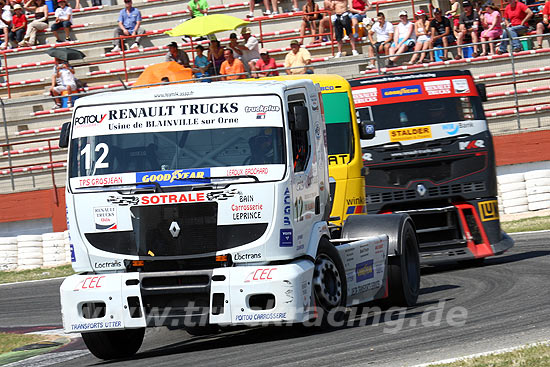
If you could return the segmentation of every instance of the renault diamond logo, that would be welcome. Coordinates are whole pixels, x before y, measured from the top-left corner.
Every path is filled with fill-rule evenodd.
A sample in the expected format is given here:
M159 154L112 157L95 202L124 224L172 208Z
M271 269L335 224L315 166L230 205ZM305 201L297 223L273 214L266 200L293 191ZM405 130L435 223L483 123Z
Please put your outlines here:
M169 230L173 237L176 238L178 237L180 232L180 228L177 222L175 221L173 221L170 226Z
M427 192L426 187L422 184L418 184L417 187L417 191L420 196L424 196L426 193Z

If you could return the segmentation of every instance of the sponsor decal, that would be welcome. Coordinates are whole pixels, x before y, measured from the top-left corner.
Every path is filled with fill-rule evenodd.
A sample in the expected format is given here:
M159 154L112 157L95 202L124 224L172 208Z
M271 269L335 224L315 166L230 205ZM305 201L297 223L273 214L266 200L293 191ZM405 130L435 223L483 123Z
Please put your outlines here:
M410 86L399 87L385 88L381 89L382 96L383 98L400 97L414 95L422 94L422 90L420 85L412 85Z
M459 150L469 150L474 149L485 148L485 144L484 140L478 139L479 140L465 141L460 141L459 144Z
M78 116L74 118L74 126L77 128L82 127L93 126L93 125L102 123L105 119L107 115L108 114L92 114L90 115L82 116Z
M144 195L139 198L139 204L142 205L170 204L182 203L193 202L202 202L206 201L206 196L204 192L188 192L190 193L166 194Z
M414 156L422 154L430 154L442 152L444 150L441 148L428 148L424 149L418 149L410 151L403 152L399 152L391 153L391 157L412 156Z
M280 237L279 246L282 247L292 247L293 245L293 231L290 227L290 229L280 229Z
M355 272L356 276L356 282L358 283L363 281L374 277L373 265L373 261L372 259L357 264Z
M291 224L290 216L291 212L291 200L290 193L288 187L285 190L283 198L283 204L284 212L283 221L283 225L288 226L292 225Z
M242 195L242 191L241 193L238 189L230 189L226 190L221 190L209 192L206 196L208 200L212 201L217 200L226 200L233 197L237 195Z
M139 198L135 196L122 196L118 197L114 196L110 196L107 198L107 202L114 205L125 206L133 205L137 205L139 202Z
M416 190L421 197L423 197L427 192L427 191L426 187L422 184L418 184Z
M188 169L164 171L160 171L141 173L136 173L136 181L139 183L151 183L155 182L162 186L167 186L184 185L200 183L207 183L211 182L210 179L203 179L210 176L210 171L209 167L204 169Z
M85 323L71 324L71 329L72 331L83 330L81 331L88 330L95 330L100 329L117 328L122 327L122 322L120 321L109 321L107 322L95 322Z
M373 160L372 153L365 153L362 155L362 159L365 161L371 161Z
M486 221L497 220L499 219L498 207L498 203L497 200L492 200L488 201L478 202L478 207L482 221Z
M114 260L110 262L105 262L101 263L95 262L94 264L94 268L99 269L104 269L121 268L122 266L122 262L118 260Z
M321 86L320 89L322 91L326 91L333 90L336 88L333 86Z
M445 132L449 135L454 135L458 133L459 129L460 128L458 123L451 123L447 124L444 124L442 127Z
M115 207L109 206L111 207L94 207L93 209L94 221L96 230L112 230L117 229L117 212Z
M71 260L72 263L76 262L76 257L75 253L74 246L73 244L70 244L70 248Z
M272 105L261 105L257 106L245 106L244 111L248 113L258 113L273 112L277 112L281 111L280 106Z
M262 219L261 211L263 210L263 204L254 203L254 195L239 195L239 203L250 203L248 204L232 204L231 207L233 220L235 220Z
M338 155L329 155L328 157L328 161L329 165L347 164L349 162L350 156L349 154L340 154Z
M426 90L427 94L431 96L433 95L450 94L452 93L451 88L451 84L450 80L442 80L440 81L433 81L423 82L425 91Z
M260 253L247 253L243 254L239 253L235 253L233 256L233 259L237 261L246 260L257 260L262 259L262 254Z
M272 276L273 272L277 270L277 268L259 268L249 273L245 278L244 283L247 283L255 281L268 280L273 280Z
M467 79L453 79L452 81L455 93L460 94L470 93L470 90Z
M266 113L264 112L260 113L257 113L256 118L257 119L265 119Z
M346 213L347 215L354 214L359 214L366 213L365 206L366 205L358 205L356 206L348 206Z
M368 88L355 90L352 91L354 102L357 104L373 102L377 102L378 100L378 91L376 87L372 88Z
M105 177L82 178L78 178L78 186L81 187L97 186L110 185L122 184L124 179L120 176L107 176Z
M432 138L431 126L420 126L422 127L407 128L391 130L389 132L391 142L395 142L411 140Z
M236 315L235 317L235 321L255 321L276 320L285 319L287 314L286 312L276 312L274 313L260 313L250 314Z
M91 277L87 277L83 280L78 283L73 290L78 291L82 289L93 289L102 288L101 283L102 279L106 277L104 276L89 276Z
M248 168L231 168L227 169L226 175L229 176L233 176L254 175L265 175L269 174L269 168L267 167L250 167Z

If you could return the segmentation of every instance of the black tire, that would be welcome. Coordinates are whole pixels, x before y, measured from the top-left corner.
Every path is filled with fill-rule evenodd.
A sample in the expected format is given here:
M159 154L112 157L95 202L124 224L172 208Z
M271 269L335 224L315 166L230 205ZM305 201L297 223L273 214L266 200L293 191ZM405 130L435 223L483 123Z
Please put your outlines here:
M83 333L82 336L84 342L91 353L98 358L105 360L127 358L133 356L140 348L144 338L145 328L141 328L139 329L132 329Z
M389 292L388 305L410 307L415 305L419 296L420 284L420 264L418 244L414 229L410 221L405 221L400 238L402 242L402 253L398 256L393 256L388 258L389 284Z
M347 286L344 266L336 249L326 238L322 238L318 248L314 266L314 272L312 282L313 292L318 313L322 320L321 326L325 327L328 326L329 315L332 311L337 313L330 316L336 321L340 321L345 316L344 309L346 305L347 293Z

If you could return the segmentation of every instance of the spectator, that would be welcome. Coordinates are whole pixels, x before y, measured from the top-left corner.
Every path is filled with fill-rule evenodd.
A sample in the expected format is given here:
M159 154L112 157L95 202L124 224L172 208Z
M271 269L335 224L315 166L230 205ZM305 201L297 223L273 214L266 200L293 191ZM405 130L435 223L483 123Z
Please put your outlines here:
M208 4L206 0L190 0L187 5L187 8L191 16L191 18L199 17L207 15L207 13L209 8Z
M271 0L272 8L272 10L270 10L269 0L263 0L265 10L263 13L264 16L273 15L277 15L278 13L277 8L278 10L277 0ZM249 14L246 15L247 18L253 18L254 16L255 1L251 0L249 4Z
M415 32L417 39L415 46L414 51L426 51L430 49L431 38L430 37L430 23L427 19L427 15L425 11L421 9L416 12L418 19L415 23ZM417 59L419 56L418 65L424 62L427 52L423 52L413 54L413 55L408 63L410 65L415 64ZM429 60L432 62L434 60Z
M399 14L400 22L397 26L394 35L393 40L394 40L389 50L389 54L394 56L389 58L387 65L387 67L391 67L395 66L395 62L399 57L398 55L409 50L411 48L415 46L416 40L416 36L414 32L414 25L408 19L408 15L406 11L400 11Z
M242 61L247 71L256 71L256 62L260 59L259 48L259 42L255 36L251 35L251 29L248 27L243 27L241 33L244 40L244 45L237 44L236 48L242 52Z
M300 30L301 41L303 42L303 37L305 36L306 28L309 28L313 37L313 41L309 43L314 43L317 39L316 35L318 32L320 19L322 18L322 14L318 13L309 15L305 14L302 17L302 21L301 25ZM318 4L314 3L313 0L307 0L305 5L303 6L302 11L305 13L319 12L319 8Z
M19 44L19 46L33 46L37 44L36 39L36 35L38 31L42 31L48 27L48 8L45 4L45 0L37 0L35 11L35 18L27 27L27 31L25 35L23 40Z
M16 46L17 48L19 43L23 40L26 30L27 26L27 19L23 12L22 6L16 3L14 7L14 12L12 20L12 26L10 30L9 35L10 40L11 40L17 44Z
M478 13L473 10L472 4L468 1L464 1L462 4L464 10L461 14L459 20L459 29L457 43L458 46L462 45L468 36L474 44L473 47L474 51L471 57L476 57L480 54L478 52L478 48L480 25L480 18ZM461 59L461 48L458 48L457 53L455 59Z
M502 34L501 17L498 7L489 2L488 2L483 6L486 8L486 12L482 18L482 24L485 29L481 34L481 41L484 42L491 41L500 38ZM495 52L495 45L492 41L491 43L489 43L490 53L492 56ZM481 44L483 50L481 56L487 56L487 44Z
M168 62L173 61L187 68L191 67L190 66L190 62L188 56L184 50L182 50L178 49L178 46L176 42L171 42L171 43L167 45L169 51L168 52L165 56L165 62Z
M208 71L210 63L207 58L204 54L204 48L202 45L198 45L195 49L197 53L195 57L194 62L193 72L195 77L199 78L204 77L208 77L209 75ZM205 81L210 81L209 79Z
M243 52L237 47L238 45L238 38L236 33L231 33L229 39L230 37L230 42L228 46L229 48L233 50L233 52L234 58L239 59L241 59Z
M59 7L55 10L55 23L51 25L51 30L56 38L56 42L63 42L59 39L57 31L60 29L64 29L65 35L65 41L70 41L70 32L72 24L72 9L67 4L66 0L58 0Z
M549 22L550 14L550 0L547 0L542 11L543 18L542 21L537 24L536 29L537 34L540 35L537 39L537 45L533 48L536 49L541 49L542 47L542 41L543 39L542 34L550 32Z
M330 33L331 31L331 25L334 8L331 0L324 0L324 8L323 10L328 12L328 14L324 16L320 19L319 26L319 33ZM328 37L323 35L321 41L324 42L328 41Z
M286 69L286 73L290 75L301 74L311 74L314 72L308 68L303 67L311 64L311 56L308 50L300 47L300 43L296 40L292 40L290 43L291 51L286 55L284 63L284 68L299 67L301 68Z
M125 8L120 11L118 19L118 26L114 32L114 38L117 38L123 35L126 36L134 36L141 35L145 33L144 29L140 29L142 18L140 11L132 6L132 0L124 0ZM113 48L110 52L116 52L121 51L120 46L122 40L116 39L113 42ZM133 45L132 43L131 48L139 48L141 37L135 37ZM124 44L123 39L122 42Z
M352 0L352 5L350 9L351 15L351 22L353 30L353 37L358 39L359 35L358 24L363 21L366 16L366 11L370 9L372 4L367 0Z
M209 71L210 75L219 75L220 73L222 63L225 61L224 53L224 49L220 46L220 42L217 40L211 40L209 48L208 58L211 63L212 69Z
M342 49L343 41L344 33L343 35L344 29L349 37L352 33L349 4L351 3L351 1L345 0L331 0L333 4L334 9L334 13L332 16L332 21L335 34L335 38L337 42L338 51L334 57L338 58L342 56ZM355 41L354 37L350 37L350 42L353 56L359 55L356 49Z
M275 59L269 56L267 49L263 48L260 51L260 60L256 64L257 70L258 70L257 74L259 77L278 76L279 72L275 70L268 71L277 68L276 64Z
M457 35L459 27L459 17L461 13L460 5L458 0L450 0L451 8L451 9L445 12L445 17L447 17L451 22L453 26L453 33L457 38Z
M391 22L385 22L385 16L381 11L377 15L378 20L372 27L369 32L368 35L370 42L371 47L369 47L369 58L374 58L374 54L375 50L378 54L388 54L390 46L394 36L394 28ZM375 68L374 59L371 59L370 63L368 66L369 70ZM376 33L376 43L372 36Z
M67 106L72 107L71 97L70 95L72 92L77 90L76 84L76 80L74 76L74 69L70 66L68 62L65 62L59 59L55 58L54 60L55 64L53 70L54 73L52 77L52 81L50 89L50 93L54 98L56 104L54 108L61 108L62 104L60 98L55 98L63 94L61 93L67 90L68 94L68 102Z
M244 65L240 60L233 57L233 53L231 49L226 49L223 54L225 61L221 64L220 71L221 75L231 75L229 76L225 76L221 79L227 81L232 80L242 79L246 78ZM240 75L232 75L230 74L242 74Z
M0 4L2 7L2 14L0 18L0 25L2 26L3 38L4 40L2 45L0 48L1 50L8 48L9 44L9 32L11 28L12 20L13 17L11 11L11 6L7 4L4 0L0 0Z
M454 37L451 33L451 25L450 20L442 16L441 10L438 8L434 8L434 19L430 22L431 38L431 47L448 47L450 43L454 42ZM443 55L442 60L447 60L446 53L448 52L445 50Z
M533 15L533 12L524 4L515 0L510 0L509 4L505 8L503 17L507 28L502 35L502 38L499 49L496 53L501 54L507 52L508 40L508 31L512 39L512 46L513 52L519 52L522 50L520 42L517 38L518 37L526 34L529 20Z
M38 5L36 1L34 0L30 0L28 1L22 5L23 8L27 15L35 12ZM20 3L20 5L22 4L24 3Z

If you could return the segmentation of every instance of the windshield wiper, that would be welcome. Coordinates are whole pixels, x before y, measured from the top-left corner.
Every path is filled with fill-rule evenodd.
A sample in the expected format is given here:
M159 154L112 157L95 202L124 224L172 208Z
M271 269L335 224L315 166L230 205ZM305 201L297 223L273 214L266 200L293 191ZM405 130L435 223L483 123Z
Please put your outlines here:
M145 183L129 183L115 184L99 185L83 187L76 188L75 190L105 191L116 191L121 194L135 194L141 192L164 192L164 191L158 182L147 182ZM127 190L130 192L120 192L125 189L119 190L112 190L115 188L127 187L128 186L134 187Z

